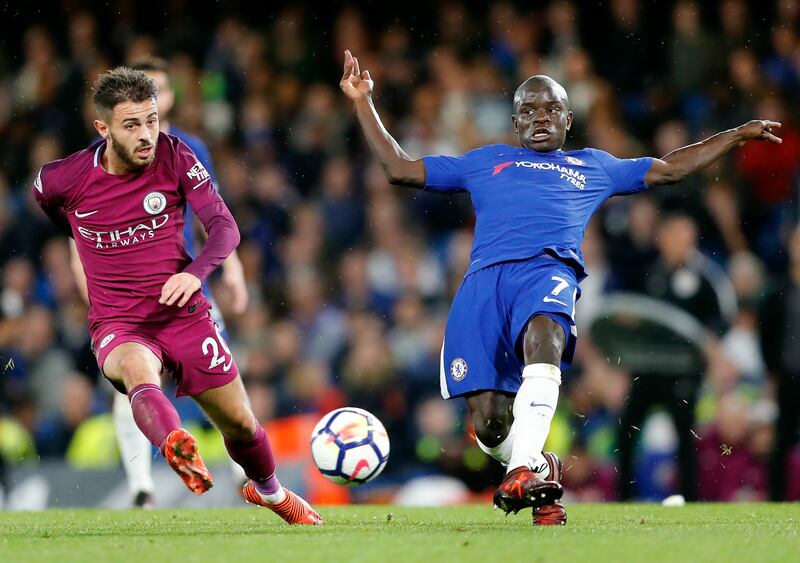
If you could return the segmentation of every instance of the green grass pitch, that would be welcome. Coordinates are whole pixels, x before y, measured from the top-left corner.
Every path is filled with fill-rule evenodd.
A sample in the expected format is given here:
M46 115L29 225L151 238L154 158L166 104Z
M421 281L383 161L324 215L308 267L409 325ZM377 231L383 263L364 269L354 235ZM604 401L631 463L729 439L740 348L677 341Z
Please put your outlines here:
M324 527L288 527L267 510L253 509L123 511L81 510L32 513L0 513L0 562L23 562L134 562L154 563L164 561L180 563L218 561L229 563L244 561L275 562L391 562L444 561L488 563L492 561L563 562L627 561L660 562L800 561L800 504L700 504L671 508L647 504L588 504L568 506L569 524L565 527L532 528L529 512L507 517L483 504L442 508L411 508L392 506L323 507Z

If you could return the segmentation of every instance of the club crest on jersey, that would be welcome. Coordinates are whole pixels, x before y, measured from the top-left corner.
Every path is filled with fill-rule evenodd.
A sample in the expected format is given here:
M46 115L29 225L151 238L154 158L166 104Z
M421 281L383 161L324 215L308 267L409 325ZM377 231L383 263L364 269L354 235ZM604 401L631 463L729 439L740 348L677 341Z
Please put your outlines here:
M152 192L147 194L143 203L145 211L149 214L156 215L162 212L166 206L166 198L161 192Z
M115 333L111 333L104 337L101 342L99 346L100 350L101 349L105 348L115 337Z
M569 156L565 156L564 159L567 163L578 166L582 166L586 164L584 161L575 157Z
M468 368L466 361L462 358L457 358L452 361L450 368L450 373L452 378L456 381L461 381L465 378L467 374Z

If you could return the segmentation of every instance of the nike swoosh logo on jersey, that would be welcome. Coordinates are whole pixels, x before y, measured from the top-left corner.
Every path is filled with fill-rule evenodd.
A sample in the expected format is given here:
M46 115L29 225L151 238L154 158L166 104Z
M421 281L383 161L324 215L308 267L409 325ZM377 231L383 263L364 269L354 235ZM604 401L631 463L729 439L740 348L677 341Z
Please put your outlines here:
M94 214L98 212L100 210L96 210L84 213L80 213L77 209L74 213L77 218L82 218L87 217Z
M566 307L568 306L567 304L559 300L551 298L552 297L546 296L543 298L543 302L552 302L560 304Z
M201 186L210 180L210 177L203 180L193 187L190 189L194 190L198 189Z

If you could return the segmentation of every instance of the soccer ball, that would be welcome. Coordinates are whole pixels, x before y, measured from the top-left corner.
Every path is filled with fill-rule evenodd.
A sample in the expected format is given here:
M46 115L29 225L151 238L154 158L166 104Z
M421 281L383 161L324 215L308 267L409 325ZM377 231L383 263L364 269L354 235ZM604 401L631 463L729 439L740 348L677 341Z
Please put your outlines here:
M321 473L328 479L334 483L351 486L363 484L373 479L381 473L387 463L390 450L390 445L388 435L380 420L366 410L353 407L344 407L330 412L321 419L312 432L311 441L311 449L314 462Z

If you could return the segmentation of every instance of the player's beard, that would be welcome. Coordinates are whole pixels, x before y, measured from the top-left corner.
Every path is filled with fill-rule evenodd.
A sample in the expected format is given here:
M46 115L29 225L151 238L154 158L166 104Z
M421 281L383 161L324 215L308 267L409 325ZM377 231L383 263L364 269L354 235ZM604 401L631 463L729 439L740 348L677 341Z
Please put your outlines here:
M135 151L148 145L137 145L133 150L128 151L123 144L117 141L112 134L109 133L110 144L111 148L120 160L130 169L135 170L143 168L151 164L155 156L155 144L148 158L144 161L135 158Z

